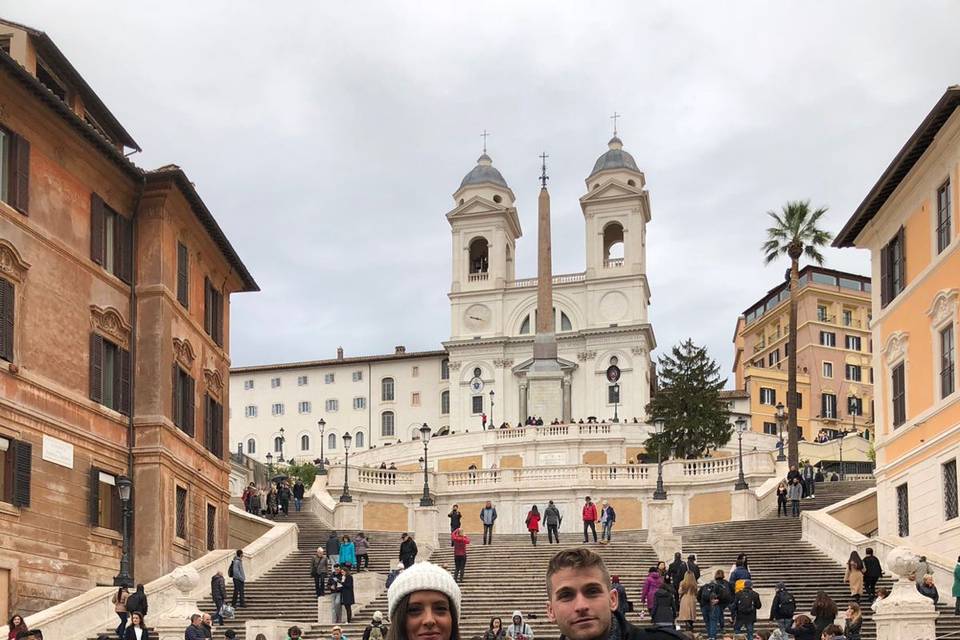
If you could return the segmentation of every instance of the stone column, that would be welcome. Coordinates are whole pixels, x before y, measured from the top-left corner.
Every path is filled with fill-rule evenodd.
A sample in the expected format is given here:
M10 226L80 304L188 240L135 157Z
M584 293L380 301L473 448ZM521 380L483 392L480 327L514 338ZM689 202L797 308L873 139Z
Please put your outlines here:
M648 534L647 543L651 545L659 559L670 560L675 552L682 552L682 540L681 536L673 532L673 502L669 500L650 500L647 504Z
M527 394L528 386L524 378L519 385L519 405L520 409L518 422L524 424L528 415L528 398Z
M414 535L418 548L418 559L426 559L439 545L439 508L435 506L426 507L416 506L414 510ZM450 539L445 536L445 541L449 545Z
M565 423L570 423L572 418L572 381L569 376L564 378L562 387L563 391L563 398L562 421Z
M360 516L361 510L360 504L355 501L353 502L337 502L334 513L334 528L337 530L363 530Z
M907 577L916 569L917 559L913 552L905 547L896 547L888 553L886 559L886 569L899 576L899 580L895 583L891 594L877 604L877 610L873 617L876 624L877 640L934 640L936 636L936 619L938 615L931 600L920 594L916 589L915 582Z
M189 565L185 565L176 568L170 575L177 590L174 607L163 612L160 617L149 624L155 628L158 640L182 640L184 636L184 630L190 623L190 618L193 614L200 613L196 599L192 594L199 584L200 578L199 574L195 568Z

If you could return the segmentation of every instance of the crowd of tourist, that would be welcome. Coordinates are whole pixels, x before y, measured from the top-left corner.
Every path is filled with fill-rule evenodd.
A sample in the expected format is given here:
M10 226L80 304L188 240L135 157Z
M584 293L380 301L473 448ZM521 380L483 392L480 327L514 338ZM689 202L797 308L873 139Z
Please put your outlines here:
M252 482L245 488L241 495L241 499L246 511L252 514L271 518L280 515L289 516L291 500L297 513L301 511L306 488L302 481L298 478L291 484L290 479L280 479L273 481L266 487L258 487Z

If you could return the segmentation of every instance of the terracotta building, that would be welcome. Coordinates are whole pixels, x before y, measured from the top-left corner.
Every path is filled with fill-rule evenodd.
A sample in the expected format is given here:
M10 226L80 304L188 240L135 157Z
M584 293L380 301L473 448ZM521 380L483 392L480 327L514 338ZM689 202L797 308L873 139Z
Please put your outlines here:
M229 294L258 288L185 174L174 165L144 172L124 156L140 148L50 39L41 32L0 19L0 470L0 620L14 611L26 615L77 595L96 585L112 584L120 569L122 519L118 482L124 475L132 479L132 577L144 583L227 542L228 465L223 409L228 404Z
M951 567L960 549L960 513L957 468L960 451L960 384L955 360L960 300L960 238L956 208L960 170L960 86L949 87L888 166L834 241L836 246L869 249L874 279L872 336L876 347L874 361L877 383L876 426L878 534L894 544L906 544Z
M841 431L872 431L873 372L871 367L870 308L871 278L809 265L801 269L797 316L797 387L799 396L798 425L805 439L813 441L822 431L831 436ZM734 337L735 355L733 367L737 388L749 392L753 431L777 434L776 404L786 404L787 380L787 344L789 313L789 287L784 282L769 291L738 318Z

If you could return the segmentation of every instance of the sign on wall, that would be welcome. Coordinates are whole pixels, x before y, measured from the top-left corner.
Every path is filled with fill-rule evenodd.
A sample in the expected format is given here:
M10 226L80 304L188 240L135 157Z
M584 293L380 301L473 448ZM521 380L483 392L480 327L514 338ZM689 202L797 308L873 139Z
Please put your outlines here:
M67 442L52 437L47 435L43 435L42 440L42 459L61 466L71 469L74 467L74 446Z

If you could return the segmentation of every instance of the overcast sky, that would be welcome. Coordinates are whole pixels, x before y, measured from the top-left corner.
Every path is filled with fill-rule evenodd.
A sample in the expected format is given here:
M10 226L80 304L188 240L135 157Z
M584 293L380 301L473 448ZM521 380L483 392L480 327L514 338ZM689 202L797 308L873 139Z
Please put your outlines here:
M514 191L525 234L518 244L518 277L535 276L537 154L548 151L553 211L554 273L582 271L584 259L583 219L576 199L585 192L584 180L611 136L610 113L621 112L620 135L646 175L654 217L648 229L650 314L660 351L689 336L704 345L729 373L735 317L781 279L786 263L764 268L759 249L767 222L764 211L800 197L830 208L824 225L836 233L947 86L960 81L960 4L953 2L516 2L329 2L0 0L0 15L46 31L145 150L133 159L146 169L172 162L184 167L263 291L233 296L231 354L236 365L332 357L340 344L349 355L438 348L449 335L450 231L444 215L453 205L452 194L481 151L481 130L492 131L488 151ZM868 274L868 256L862 250L826 250L827 266Z

